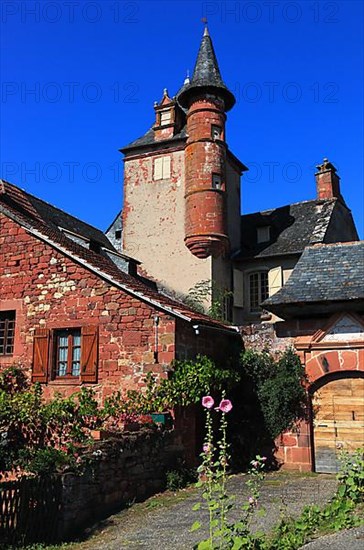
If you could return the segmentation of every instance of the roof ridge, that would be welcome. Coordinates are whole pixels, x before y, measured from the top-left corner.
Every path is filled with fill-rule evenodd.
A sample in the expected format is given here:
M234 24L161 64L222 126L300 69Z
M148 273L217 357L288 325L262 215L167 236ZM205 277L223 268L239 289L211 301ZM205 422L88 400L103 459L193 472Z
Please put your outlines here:
M256 215L257 214L270 213L282 208L293 206L304 204L314 203L323 204L327 203L327 204L335 202L338 200L335 196L334 198L322 199L311 199L300 201L299 201L292 203L284 204L280 206L273 207L268 209L259 211L251 212L245 214L241 214L241 217Z

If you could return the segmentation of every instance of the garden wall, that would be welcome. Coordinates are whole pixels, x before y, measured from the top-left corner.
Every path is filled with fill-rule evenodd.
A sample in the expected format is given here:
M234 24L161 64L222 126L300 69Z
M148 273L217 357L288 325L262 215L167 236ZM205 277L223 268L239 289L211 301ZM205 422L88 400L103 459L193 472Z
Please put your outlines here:
M66 539L97 520L108 515L115 510L134 501L141 501L152 495L165 489L166 477L166 470L175 469L179 458L183 457L183 447L173 431L158 431L154 429L145 428L139 432L122 434L118 439L110 439L97 443L88 454L90 462L87 472L80 476L70 473L62 474L62 491L58 530L59 538Z

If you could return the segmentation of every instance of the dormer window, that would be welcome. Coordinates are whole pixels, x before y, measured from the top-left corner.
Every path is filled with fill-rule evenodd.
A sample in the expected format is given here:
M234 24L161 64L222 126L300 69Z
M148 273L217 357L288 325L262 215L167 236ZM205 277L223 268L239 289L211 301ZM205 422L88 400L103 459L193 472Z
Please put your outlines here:
M212 125L211 128L211 134L213 139L222 139L222 129L221 127L216 125Z
M220 174L212 174L212 188L214 189L221 190L223 189L222 178Z
M168 111L162 111L160 114L160 125L166 125L171 123L171 110L166 110Z
M265 226L261 227L258 227L257 230L257 242L258 244L268 242L270 241L270 226Z

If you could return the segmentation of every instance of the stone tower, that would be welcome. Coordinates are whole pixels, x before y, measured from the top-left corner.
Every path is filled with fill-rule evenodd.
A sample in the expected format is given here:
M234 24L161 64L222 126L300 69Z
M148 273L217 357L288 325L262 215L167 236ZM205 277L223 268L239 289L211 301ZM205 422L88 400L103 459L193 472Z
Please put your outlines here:
M184 295L199 282L213 280L221 288L230 290L232 283L232 266L229 253L240 248L240 176L245 167L229 150L225 138L226 112L234 105L235 99L222 80L211 39L206 28L203 35L192 79L187 79L175 97L171 97L165 88L161 101L154 103L155 122L145 135L120 150L124 155L124 203L122 217L122 250L142 263L141 272L158 281L161 285L177 294Z
M227 227L226 206L226 171L225 112L234 105L235 99L222 80L212 42L206 26L198 55L192 79L180 92L177 98L180 105L187 110L187 141L185 151L185 243L193 255L199 258L205 258L211 255L217 257L227 253L230 247Z

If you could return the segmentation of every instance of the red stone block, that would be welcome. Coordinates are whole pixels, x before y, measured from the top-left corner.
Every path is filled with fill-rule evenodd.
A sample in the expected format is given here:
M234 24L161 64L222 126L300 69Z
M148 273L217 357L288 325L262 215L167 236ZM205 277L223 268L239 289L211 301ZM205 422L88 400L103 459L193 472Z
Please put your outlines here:
M306 364L306 372L309 379L311 383L322 376L324 375L321 365L316 357L311 358Z
M341 351L341 368L344 370L356 370L358 366L358 355L356 351L346 350L345 351Z

